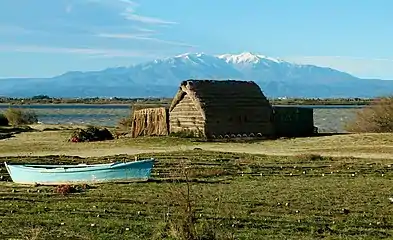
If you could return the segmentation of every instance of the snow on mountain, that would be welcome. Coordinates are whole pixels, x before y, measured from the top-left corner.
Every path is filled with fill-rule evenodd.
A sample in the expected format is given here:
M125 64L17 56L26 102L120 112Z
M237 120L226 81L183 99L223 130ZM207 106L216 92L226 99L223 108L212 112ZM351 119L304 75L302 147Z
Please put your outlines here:
M255 64L259 63L263 61L278 63L283 63L284 61L279 59L268 57L263 55L255 54L254 54L250 52L244 52L236 55L232 54L228 54L218 55L217 57L224 60L228 63L237 64Z
M264 93L269 97L371 97L390 94L393 90L393 81L371 80L365 80L334 69L310 65L295 64L285 61L249 52L244 52L239 54L210 55L203 53L187 53L171 57L159 59L126 67L109 68L101 71L87 72L69 72L49 79L28 79L20 80L6 79L0 80L0 96L26 97L42 94L58 97L146 97L150 96L161 97L174 96L180 82L187 79L207 79L224 80L228 79L253 80L259 85Z

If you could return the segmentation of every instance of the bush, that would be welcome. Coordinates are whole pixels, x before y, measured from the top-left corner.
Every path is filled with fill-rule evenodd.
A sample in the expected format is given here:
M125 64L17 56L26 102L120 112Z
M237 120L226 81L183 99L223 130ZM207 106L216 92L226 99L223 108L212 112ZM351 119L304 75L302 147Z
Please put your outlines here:
M347 131L352 132L367 132L374 133L393 132L393 97L383 97L375 100L369 105L358 111L355 118L353 122L348 123L345 127Z
M209 210L213 210L209 220L202 219L201 215L197 214L203 207L199 201L204 196L197 192L193 182L196 176L189 171L192 170L192 166L184 162L180 162L177 168L171 170L170 174L172 179L176 179L177 183L170 186L165 197L168 211L164 216L164 222L160 222L156 229L154 231L153 239L195 240L214 240L218 239L227 240L235 239L233 233L221 227L225 224L227 224L227 219L230 217L223 212L231 210L226 208L224 210L221 206L221 197L216 198L215 202L208 206ZM197 171L202 171L199 169L193 169Z
M0 126L8 126L9 124L8 120L5 116L4 114L0 114Z
M4 113L4 115L7 119L9 124L13 126L18 126L22 125L33 124L38 122L38 118L36 113L34 111L28 110L24 110L17 108L8 108Z
M131 132L132 125L132 121L131 117L128 117L120 119L118 123L117 124L116 129L120 132Z
M110 140L114 139L114 138L112 134L108 129L104 128L101 129L93 126L90 126L86 129L78 129L74 131L69 140L69 141L74 142L86 142L99 141Z

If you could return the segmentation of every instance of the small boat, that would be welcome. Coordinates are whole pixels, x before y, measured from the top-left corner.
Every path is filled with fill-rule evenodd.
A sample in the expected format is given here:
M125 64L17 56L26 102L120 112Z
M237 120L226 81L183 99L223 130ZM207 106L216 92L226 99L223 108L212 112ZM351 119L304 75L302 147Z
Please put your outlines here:
M155 159L151 158L151 159L140 160L131 162L119 162L104 164L97 164L89 165L85 164L71 165L46 165L24 164L10 164L4 163L9 174L13 182L23 184L59 185L61 184L84 183L95 183L138 180L147 180L151 174Z

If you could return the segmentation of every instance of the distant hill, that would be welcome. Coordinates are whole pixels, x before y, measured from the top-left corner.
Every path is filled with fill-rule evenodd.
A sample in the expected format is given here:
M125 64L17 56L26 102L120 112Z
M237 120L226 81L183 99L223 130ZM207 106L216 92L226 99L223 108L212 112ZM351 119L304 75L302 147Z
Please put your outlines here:
M228 79L247 80L254 80L268 97L317 97L321 98L344 97L376 97L393 93L393 81L373 79L361 79L344 72L329 68L310 65L295 64L285 61L246 52L237 55L225 54L216 56L199 53L189 53L169 58L159 59L144 63L133 65L128 67L110 68L101 71L87 72L68 72L62 75L51 78L33 79L0 79L0 96L21 97L29 97L37 95L47 95L53 97L169 97L174 95L181 81L188 79L215 79L224 80Z

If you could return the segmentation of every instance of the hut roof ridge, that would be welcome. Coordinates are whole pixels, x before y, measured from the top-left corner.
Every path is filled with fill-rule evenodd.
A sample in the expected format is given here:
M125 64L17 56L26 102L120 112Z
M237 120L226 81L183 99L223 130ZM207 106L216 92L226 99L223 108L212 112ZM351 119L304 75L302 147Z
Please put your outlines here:
M178 91L171 105L170 110L171 110L182 100L185 95L189 95L194 103L198 104L203 111L213 112L219 109L230 109L234 111L243 111L240 109L245 109L245 106L250 107L258 107L267 106L271 107L269 102L257 84L253 81L231 80L200 80L190 79L182 82Z

